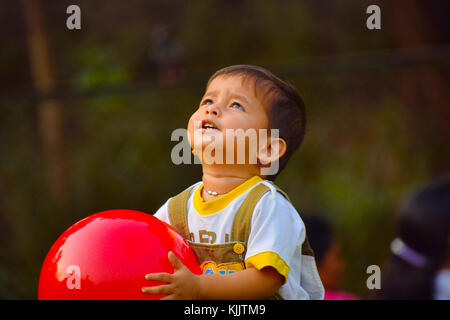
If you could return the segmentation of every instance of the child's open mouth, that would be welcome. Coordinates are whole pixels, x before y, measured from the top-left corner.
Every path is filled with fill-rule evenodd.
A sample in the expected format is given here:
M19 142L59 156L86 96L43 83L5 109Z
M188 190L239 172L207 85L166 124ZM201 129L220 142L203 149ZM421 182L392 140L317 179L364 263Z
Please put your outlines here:
M213 122L207 120L203 120L202 123L202 132L205 132L213 130L219 130L215 125Z

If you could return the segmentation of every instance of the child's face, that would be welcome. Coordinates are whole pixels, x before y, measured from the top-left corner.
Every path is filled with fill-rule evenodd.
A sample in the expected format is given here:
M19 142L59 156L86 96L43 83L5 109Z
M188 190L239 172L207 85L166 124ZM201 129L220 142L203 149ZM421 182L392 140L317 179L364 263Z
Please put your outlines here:
M241 75L228 75L226 76L218 76L211 82L204 95L201 101L198 109L191 117L188 124L188 132L192 147L194 148L193 143L194 133L201 134L202 140L202 148L205 148L217 136L221 134L223 141L226 141L226 129L241 129L245 130L252 129L259 133L259 129L267 129L269 121L266 108L260 100L255 95L253 81L243 81ZM201 124L195 128L195 124Z

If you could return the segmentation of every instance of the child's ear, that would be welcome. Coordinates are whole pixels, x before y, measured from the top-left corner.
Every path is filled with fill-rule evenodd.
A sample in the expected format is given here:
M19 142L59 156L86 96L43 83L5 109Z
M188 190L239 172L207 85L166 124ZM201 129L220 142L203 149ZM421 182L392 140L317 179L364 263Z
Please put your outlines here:
M285 153L287 149L287 145L284 139L280 138L271 138L267 143L267 145L261 148L258 151L257 157L260 163L264 165L267 164L272 163L280 159Z

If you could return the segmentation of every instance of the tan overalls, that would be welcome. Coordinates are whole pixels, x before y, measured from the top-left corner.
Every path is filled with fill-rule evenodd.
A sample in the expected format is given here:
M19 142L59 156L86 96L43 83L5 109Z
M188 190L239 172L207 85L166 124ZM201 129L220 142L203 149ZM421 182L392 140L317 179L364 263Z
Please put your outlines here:
M245 256L251 224L252 215L255 207L262 195L271 189L267 186L260 183L251 190L236 213L233 223L230 238L230 242L222 244L213 244L197 243L192 241L193 238L190 233L187 222L187 202L194 186L187 189L171 199L169 205L169 215L171 224L187 241L196 254L198 260L200 265L204 263L213 262L217 265L233 264L240 263L242 267L241 269L245 269ZM306 255L315 256L306 237L302 247L302 254ZM286 194L276 186L274 186L288 201L289 199ZM283 299L279 294L276 294L269 299Z

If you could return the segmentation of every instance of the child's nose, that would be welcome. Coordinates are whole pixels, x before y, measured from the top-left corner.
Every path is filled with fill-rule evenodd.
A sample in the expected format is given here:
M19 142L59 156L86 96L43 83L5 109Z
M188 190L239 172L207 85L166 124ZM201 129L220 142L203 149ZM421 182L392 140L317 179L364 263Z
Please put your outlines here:
M218 117L220 117L220 111L219 107L215 104L210 104L205 110L206 114L211 115L209 114L214 115Z

